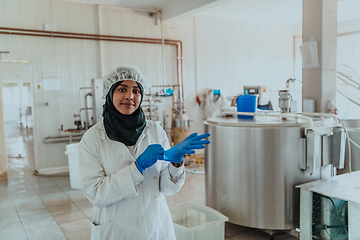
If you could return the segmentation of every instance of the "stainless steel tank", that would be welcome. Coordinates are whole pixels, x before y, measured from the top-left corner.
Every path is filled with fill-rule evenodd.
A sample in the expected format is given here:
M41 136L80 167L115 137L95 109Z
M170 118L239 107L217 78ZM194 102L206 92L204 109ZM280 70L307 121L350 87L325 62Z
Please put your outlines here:
M210 118L205 123L206 132L210 133L211 144L208 145L205 151L206 205L219 211L229 217L230 222L241 225L256 228L277 230L294 229L299 221L299 210L300 192L295 186L314 179L301 169L301 161L303 154L303 128L300 123L290 122L284 123L280 120L250 121L241 121L237 119L215 118Z

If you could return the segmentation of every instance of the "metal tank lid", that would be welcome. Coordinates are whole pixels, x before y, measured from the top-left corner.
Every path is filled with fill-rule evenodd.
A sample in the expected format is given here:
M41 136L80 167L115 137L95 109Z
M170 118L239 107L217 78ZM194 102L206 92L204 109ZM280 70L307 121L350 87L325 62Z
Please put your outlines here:
M212 124L224 126L239 127L302 127L302 123L305 123L305 121L299 118L297 123L294 119L289 119L285 120L285 121L280 118L265 116L257 116L255 121L252 119L240 119L233 117L212 117L207 119L204 123L205 124Z

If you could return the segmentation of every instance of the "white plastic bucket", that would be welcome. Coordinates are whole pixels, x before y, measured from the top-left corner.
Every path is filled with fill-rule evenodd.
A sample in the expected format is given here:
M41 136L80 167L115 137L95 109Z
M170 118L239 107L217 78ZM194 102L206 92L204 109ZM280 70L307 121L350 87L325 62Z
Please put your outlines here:
M174 225L175 233L177 240L220 240L225 238L225 222L229 220L226 216L215 210L209 207L202 205L196 203L190 202L171 208L170 210Z
M76 189L82 189L82 188L79 171L79 143L74 143L66 146L66 149L65 154L68 156L69 168L70 182L71 188Z

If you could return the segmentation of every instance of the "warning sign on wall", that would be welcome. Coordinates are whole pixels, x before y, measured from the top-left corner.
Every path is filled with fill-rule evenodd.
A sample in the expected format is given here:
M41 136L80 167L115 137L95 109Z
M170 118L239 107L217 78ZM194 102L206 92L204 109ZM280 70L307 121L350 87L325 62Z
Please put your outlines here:
M60 73L56 72L43 72L42 75L43 85L42 87L44 91L60 91L61 89L61 82Z

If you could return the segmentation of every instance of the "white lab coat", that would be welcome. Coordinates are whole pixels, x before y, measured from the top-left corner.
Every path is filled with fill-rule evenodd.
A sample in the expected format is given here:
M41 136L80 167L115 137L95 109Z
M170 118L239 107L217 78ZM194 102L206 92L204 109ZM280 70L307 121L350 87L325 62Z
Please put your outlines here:
M135 164L135 159L146 149L149 144L161 144L165 150L170 148L166 134L159 124L152 121L147 121L146 126L134 147L131 154L127 147L122 143L108 139L102 120L85 133L80 143L80 176L84 194L94 206L94 210L91 231L91 240L103 240L162 240L167 239L172 240L176 239L172 219L164 195L173 195L179 191L185 180L185 170L183 166L176 168L168 162L160 160L141 174Z

